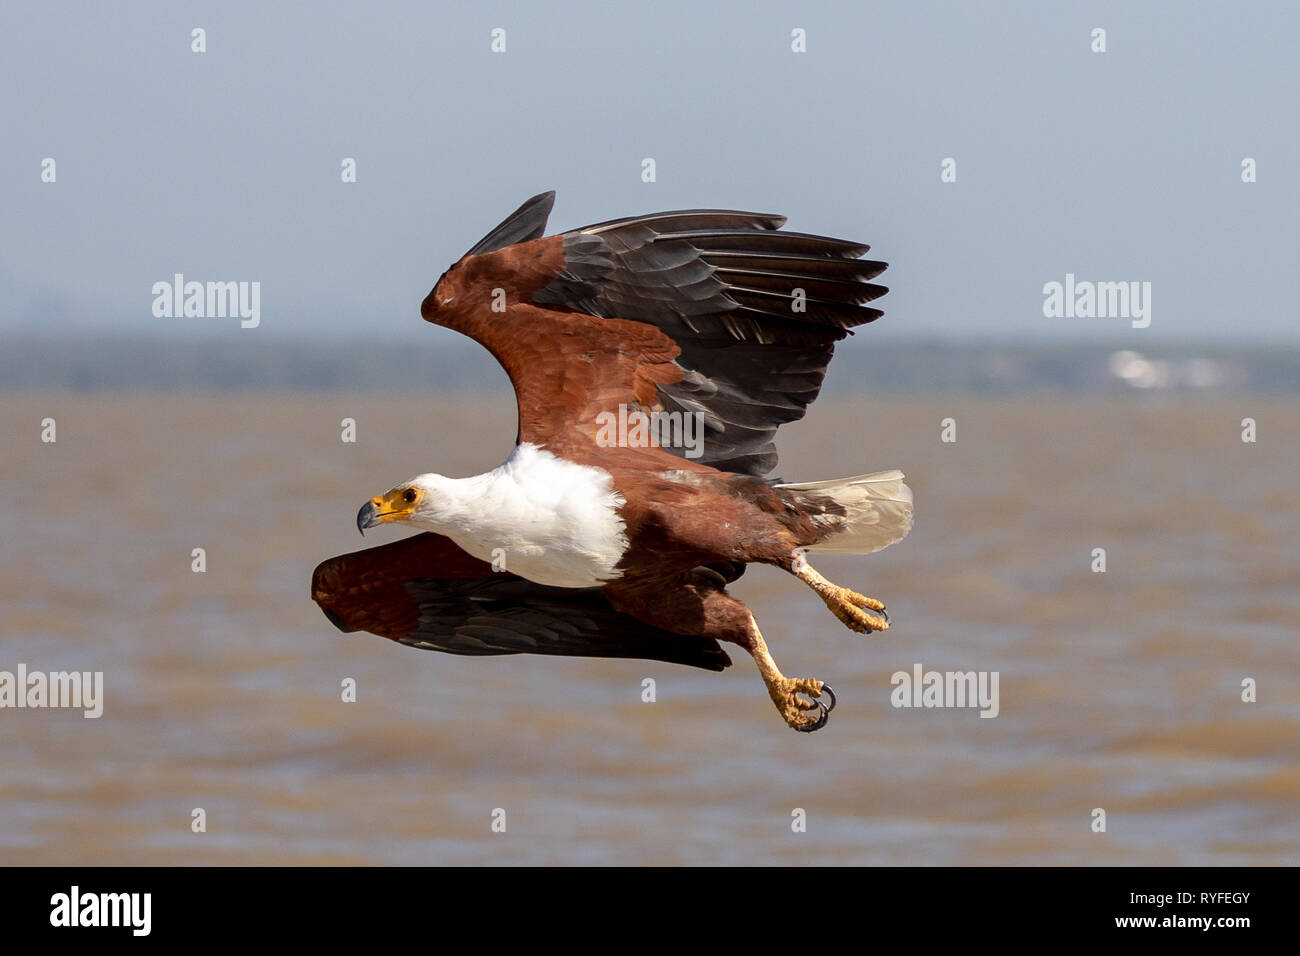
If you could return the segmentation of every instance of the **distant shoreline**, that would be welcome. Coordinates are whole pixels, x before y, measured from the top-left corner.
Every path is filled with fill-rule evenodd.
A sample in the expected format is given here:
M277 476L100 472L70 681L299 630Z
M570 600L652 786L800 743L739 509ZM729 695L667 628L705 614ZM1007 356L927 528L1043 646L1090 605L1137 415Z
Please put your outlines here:
M504 373L484 350L468 345L454 348L382 347L373 342L298 342L248 335L221 339L138 338L109 340L6 337L0 340L0 391L151 392L441 392L497 394L510 388ZM837 353L822 394L964 394L1015 395L1040 392L1071 394L1300 394L1300 347L1280 346L1227 347L1212 345L1143 348L1131 339L1123 343L1086 344L970 345L881 343L864 349L856 339Z

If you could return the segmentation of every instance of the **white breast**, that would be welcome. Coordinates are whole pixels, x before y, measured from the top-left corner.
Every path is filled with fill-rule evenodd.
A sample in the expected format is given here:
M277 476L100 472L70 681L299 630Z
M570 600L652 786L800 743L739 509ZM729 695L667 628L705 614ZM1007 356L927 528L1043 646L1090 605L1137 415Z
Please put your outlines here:
M565 587L589 587L620 576L616 566L628 547L625 525L618 511L625 500L614 490L611 476L602 469L576 464L531 444L518 445L504 464L486 474L456 482L455 495L464 499L453 512L457 520L441 520L430 529L448 535L465 551L500 568L540 584Z

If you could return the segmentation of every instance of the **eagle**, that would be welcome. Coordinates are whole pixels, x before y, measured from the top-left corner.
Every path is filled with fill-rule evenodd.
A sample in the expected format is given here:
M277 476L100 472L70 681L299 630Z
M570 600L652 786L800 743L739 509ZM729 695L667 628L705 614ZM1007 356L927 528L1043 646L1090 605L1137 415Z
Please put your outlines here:
M514 449L499 467L469 478L423 473L367 500L356 517L358 530L397 523L422 532L386 545L327 559L314 570L311 596L340 631L369 631L413 647L464 655L536 654L645 659L720 671L732 663L720 641L749 652L780 715L791 728L808 733L824 727L836 698L823 680L787 677L778 669L751 610L727 590L751 562L779 567L807 584L845 626L864 635L890 627L883 602L830 582L812 567L810 553L867 554L903 539L912 524L912 493L897 470L797 484L770 477L778 460L773 438L780 425L801 419L820 390L836 342L884 314L869 304L888 290L874 282L887 263L865 259L866 244L784 230L784 216L719 209L668 211L604 222L545 237L554 191L530 198L445 272L420 306L423 319L468 336L486 348L506 371L517 395L518 427Z

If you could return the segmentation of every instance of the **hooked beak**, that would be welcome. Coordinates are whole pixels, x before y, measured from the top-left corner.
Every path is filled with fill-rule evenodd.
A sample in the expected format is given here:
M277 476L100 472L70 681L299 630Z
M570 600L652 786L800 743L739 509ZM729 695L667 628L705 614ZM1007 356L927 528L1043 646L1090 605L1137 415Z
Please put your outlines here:
M366 529L373 527L381 522L379 509L377 508L375 500L371 499L359 511L357 517L357 527L359 531L363 536Z
M363 534L366 529L387 522L405 520L411 517L417 505L419 493L409 488L398 488L371 499L359 510L357 517L357 529ZM406 501L408 495L415 497L413 501Z

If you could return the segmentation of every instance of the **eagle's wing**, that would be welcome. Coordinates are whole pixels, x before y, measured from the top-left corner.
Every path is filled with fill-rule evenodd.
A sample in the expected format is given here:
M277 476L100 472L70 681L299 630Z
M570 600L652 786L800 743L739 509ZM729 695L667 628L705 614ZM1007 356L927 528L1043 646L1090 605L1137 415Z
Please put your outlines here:
M616 220L541 239L554 198L551 191L530 199L444 274L421 306L426 320L466 333L484 345L503 364L515 387L520 409L520 440L555 445L594 440L597 415L625 406L650 411L698 413L705 424L702 463L727 471L764 475L777 463L773 437L779 425L799 419L819 392L836 341L883 313L866 305L888 290L869 281L886 269L886 263L860 259L868 245L780 230L785 217L727 210L685 210Z
M311 595L332 623L345 632L365 630L411 646L465 655L537 654L658 660L718 671L730 665L730 659L713 639L680 635L655 628L613 609L599 588L572 589L542 586L508 573L494 573L490 565L471 556L445 536L423 533L400 541L328 559L314 570Z

